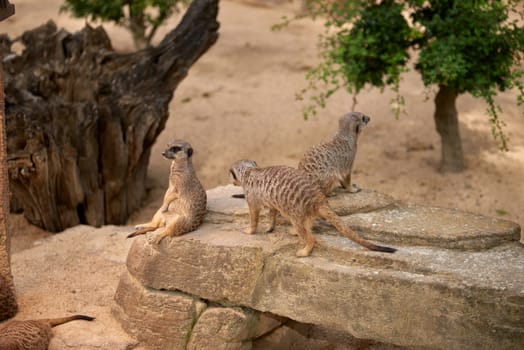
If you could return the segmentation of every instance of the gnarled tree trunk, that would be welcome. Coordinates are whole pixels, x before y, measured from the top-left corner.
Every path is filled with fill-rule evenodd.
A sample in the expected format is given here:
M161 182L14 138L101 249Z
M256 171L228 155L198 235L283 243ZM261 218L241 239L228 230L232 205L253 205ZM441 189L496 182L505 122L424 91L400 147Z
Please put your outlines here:
M81 31L73 34L57 29L53 22L24 33L21 39L26 48L19 56L10 51L11 43L5 35L0 41L6 72L6 101L9 177L14 196L30 222L50 231L59 231L78 224L98 226L105 224L124 224L130 213L138 208L146 190L146 174L151 148L156 138L163 129L168 115L168 105L178 84L183 80L191 66L217 39L218 23L216 19L219 0L194 0L180 24L164 38L160 44L131 54L115 54L104 30L87 26Z
M8 231L9 201L8 173L7 166L6 131L4 84L4 75L2 62L0 60L0 321L13 317L17 313L18 309L10 262L10 236ZM14 5L9 3L9 1L2 1L0 4L0 21L1 21L13 15L15 11Z
M9 194L7 171L7 156L6 145L5 122L4 96L3 67L0 61L0 321L13 317L16 313L18 309L10 264L10 244L8 230L8 225L7 221L9 213Z
M435 98L435 112L434 117L437 130L441 138L441 163L440 170L443 172L461 172L464 168L464 160L458 120L458 115L456 107L456 101L458 94L454 89L440 84L439 90Z

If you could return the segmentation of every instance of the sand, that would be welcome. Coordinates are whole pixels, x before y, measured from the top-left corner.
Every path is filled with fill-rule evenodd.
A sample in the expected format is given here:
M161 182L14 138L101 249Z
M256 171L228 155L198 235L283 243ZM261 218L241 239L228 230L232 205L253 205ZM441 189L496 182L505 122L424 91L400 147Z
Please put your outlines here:
M167 184L169 164L160 154L168 141L176 137L188 140L194 148L194 164L198 175L206 189L227 183L229 165L240 158L253 158L262 166L280 164L295 166L307 148L330 138L336 130L338 117L351 109L352 97L344 92L336 93L317 116L306 121L301 117L304 103L295 99L296 93L306 86L305 72L318 62L317 37L323 30L322 22L304 18L275 33L270 26L280 22L283 15L293 16L298 4L259 1L248 2L221 1L219 14L220 36L217 42L191 69L188 76L178 87L170 106L170 117L151 154L148 181L151 191L142 208L130 218L129 225L147 220L158 207ZM509 152L501 152L492 136L485 103L468 95L459 96L458 102L459 118L467 169L459 174L439 174L440 142L433 122L434 92L424 88L418 73L412 71L404 76L400 90L406 101L405 112L397 120L390 108L391 92L368 88L359 95L356 109L372 117L361 137L352 180L361 187L374 189L410 203L454 208L524 223L524 132L523 107L515 105L517 92L504 92L496 100L504 108L501 117L507 125L505 131L510 139ZM115 327L108 311L128 247L128 243L115 243L131 228L110 226L99 229L80 226L54 236L29 224L19 215L12 215L10 229L12 237L13 269L22 307L18 318L60 316L60 312L92 311L102 315L98 326L101 336ZM16 0L16 16L0 24L0 33L7 31L12 38L52 17L60 27L73 31L83 28L84 20L73 19L58 11L62 1ZM113 44L118 51L134 50L130 35L122 28L106 25ZM112 244L116 258L111 260L92 251L101 252L100 244ZM179 21L181 16L175 16L157 33L156 42ZM88 230L98 233L88 239L78 239L78 232ZM53 288L53 296L45 295L39 288ZM64 257L72 267L67 269L60 257ZM95 308L89 301L100 300ZM102 280L104 287L96 288Z

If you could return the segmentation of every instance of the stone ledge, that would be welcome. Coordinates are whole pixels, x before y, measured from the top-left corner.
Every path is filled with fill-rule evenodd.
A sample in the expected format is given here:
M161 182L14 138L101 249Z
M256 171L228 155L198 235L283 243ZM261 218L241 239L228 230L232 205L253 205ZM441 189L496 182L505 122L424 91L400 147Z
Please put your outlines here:
M339 216L343 216L344 221L365 238L391 244L406 245L436 246L450 249L479 250L487 249L510 242L519 240L521 235L521 229L518 224L505 220L498 219L461 211L456 209L416 206L403 206L391 197L371 190L364 190L355 194L338 191L336 196L329 197L329 203ZM242 193L242 188L230 185L216 188L208 192L208 214L205 222L217 224L225 223L237 223L247 227L249 220L248 208L244 199L231 198L231 195ZM314 231L332 234L338 234L333 227L322 220L317 220ZM264 221L267 221L267 211L262 211L260 230L263 230ZM279 216L277 220L277 225L290 225L287 220Z
M140 341L141 346L154 349L173 349L196 350L205 349L228 350L249 350L252 346L252 341L265 335L280 326L284 319L249 309L208 304L203 300L181 292L163 291L144 287L133 277L129 273L124 273L120 280L115 297L116 302L112 310L114 316L119 320L126 331Z
M456 209L414 206L388 209L368 213L356 214L345 218L345 222L354 229L359 231L365 238L394 244L435 246L452 249L475 250L487 249L513 241L519 241L521 234L521 229L518 224L508 221L460 211Z
M163 240L160 246L151 245L152 235L138 237L133 243L127 257L128 279L136 281L135 287L150 292L177 293L218 306L235 309L224 312L230 320L251 319L243 312L268 313L296 321L350 334L356 337L400 346L436 349L515 349L524 343L524 245L517 243L520 227L513 223L448 209L417 207L401 207L393 202L384 206L375 205L376 210L344 216L344 220L370 239L388 242L399 249L394 255L369 251L340 236L329 225L316 224L315 233L318 242L309 258L297 258L295 254L299 238L288 234L289 225L278 225L274 233L249 235L241 233L249 223L244 200L229 198L238 191L232 187L220 189L215 198L210 201L211 218L196 231L180 237ZM232 338L213 347L232 349L249 348L251 339ZM145 299L125 297L125 293L116 293L117 304L128 314L126 303ZM358 195L344 195L342 209ZM140 296L144 291L129 291ZM131 321L141 323L138 316ZM237 307L244 311L238 315ZM127 283L124 277L120 284Z
M207 306L206 304L197 298L176 291L172 292L168 291L152 290L145 288L135 279L126 272L121 277L115 296L116 305L112 309L113 314L121 323L124 330L148 347L162 349L172 348L177 349L185 349L189 337L194 323Z

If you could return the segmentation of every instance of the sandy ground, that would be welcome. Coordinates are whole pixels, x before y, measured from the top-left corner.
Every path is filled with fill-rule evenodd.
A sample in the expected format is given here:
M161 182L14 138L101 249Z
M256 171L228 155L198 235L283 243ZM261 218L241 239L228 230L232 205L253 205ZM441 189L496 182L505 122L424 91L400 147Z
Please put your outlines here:
M133 215L128 224L146 221L160 203L162 194L166 187L169 163L159 154L169 140L176 137L188 140L195 149L194 162L198 176L208 189L227 182L227 169L232 162L241 158L255 159L261 165L285 164L295 166L307 148L330 138L336 130L338 117L351 109L351 95L337 92L317 117L304 121L301 111L303 104L295 100L295 94L306 85L305 72L318 61L316 48L317 38L322 31L322 22L303 19L276 33L269 29L285 15L292 16L297 4L288 3L262 6L239 2L221 1L219 18L221 24L219 41L191 68L188 76L178 87L170 107L170 117L153 150L149 170L150 195L141 210ZM506 219L524 224L524 108L516 106L516 92L506 92L497 98L503 109L502 117L507 125L505 132L510 136L510 152L500 152L492 137L484 103L467 95L459 97L458 106L467 170L458 174L440 174L437 170L440 154L439 138L434 128L432 93L429 99L417 73L412 71L404 76L400 91L406 99L406 111L397 121L388 107L392 95L390 91L367 90L359 95L356 109L371 116L371 121L361 136L353 179L361 187L374 189L408 202L434 206L451 207ZM67 247L56 243L59 237L69 233L46 238L50 234L26 224L21 216L11 216L11 229L14 272L22 305L22 316L46 314L38 305L65 311L47 296L39 300L37 291L28 280L31 276L49 279L46 257L38 254L38 250L49 243L47 251ZM52 17L59 26L75 32L85 23L57 12L62 1L15 0L17 15L0 24L0 32L8 32L12 38ZM81 265L86 258L96 271L104 271L108 261L77 249L73 253L67 250L54 253L68 256L72 264ZM107 29L116 49L122 51L132 50L130 35L122 29L109 25ZM53 283L58 293L75 289L66 269L62 279ZM175 17L158 33L157 40L177 23L179 17ZM105 289L100 304L108 306L110 291ZM24 264L33 252L35 260L44 264ZM112 276L106 281L114 290L117 277ZM84 277L88 279L107 278L93 273ZM127 245L122 245L123 252L117 261L122 261ZM102 232L115 232L112 227Z

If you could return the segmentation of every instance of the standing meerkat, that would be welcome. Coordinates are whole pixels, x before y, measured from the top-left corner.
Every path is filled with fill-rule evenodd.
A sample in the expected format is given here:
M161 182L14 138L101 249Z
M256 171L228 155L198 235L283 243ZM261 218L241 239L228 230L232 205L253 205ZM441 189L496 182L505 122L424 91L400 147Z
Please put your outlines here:
M339 117L339 126L338 131L332 140L322 144L314 146L307 151L299 163L298 169L302 169L313 177L318 183L322 191L325 195L329 195L336 186L340 183L342 187L352 193L361 191L357 186L353 187L351 180L351 173L357 150L357 143L358 137L364 128L370 120L370 117L358 112L352 112Z
M304 171L285 166L273 166L259 169L253 160L241 160L232 165L229 175L233 184L243 187L245 198L249 207L250 221L249 234L255 233L258 225L259 213L263 206L268 207L271 222L267 232L274 231L277 212L290 220L297 235L305 242L305 246L297 251L296 255L300 257L308 256L313 248L315 240L311 230L315 219L321 217L325 219L344 235L355 242L371 250L392 253L397 249L376 245L361 238L347 226L329 206L326 197L317 183Z
M181 140L174 140L162 154L166 158L172 160L171 164L169 180L169 186L164 196L162 205L154 215L150 222L135 226L136 231L127 236L128 238L147 233L162 227L165 228L155 237L155 243L159 244L163 238L168 236L172 237L196 230L201 224L207 211L207 195L193 168L192 161L193 150L191 146L188 142Z
M93 321L93 317L82 315L74 315L68 317L52 319L32 320L20 321L12 320L0 325L0 349L5 350L46 350L53 335L52 328L59 325L75 320L80 320Z

